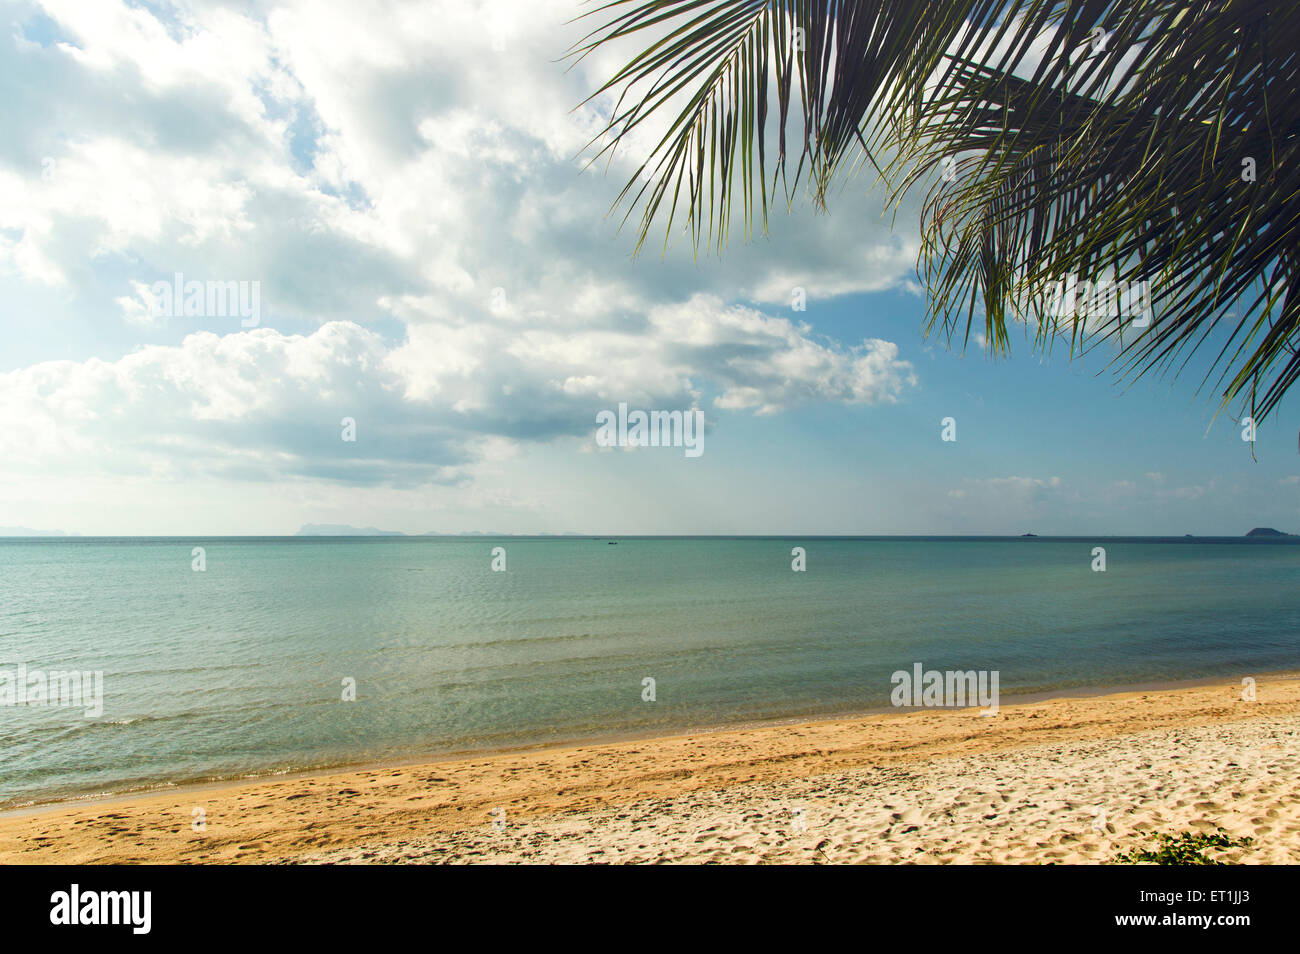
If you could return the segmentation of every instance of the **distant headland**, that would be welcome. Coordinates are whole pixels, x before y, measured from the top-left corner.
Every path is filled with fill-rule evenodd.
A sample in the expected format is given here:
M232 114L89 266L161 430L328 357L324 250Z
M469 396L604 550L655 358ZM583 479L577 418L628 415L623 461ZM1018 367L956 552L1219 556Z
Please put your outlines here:
M349 525L337 524L304 524L298 532L298 536L404 536L402 531L386 531L371 527L362 528Z

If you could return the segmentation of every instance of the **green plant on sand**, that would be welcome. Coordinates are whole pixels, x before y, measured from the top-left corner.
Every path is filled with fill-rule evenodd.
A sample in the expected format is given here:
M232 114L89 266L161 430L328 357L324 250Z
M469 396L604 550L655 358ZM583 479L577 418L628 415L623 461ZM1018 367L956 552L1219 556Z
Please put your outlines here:
M1207 855L1206 851L1213 850L1224 851L1235 848L1244 848L1254 844L1251 837L1233 838L1221 827L1217 827L1214 834L1199 832L1183 832L1177 835L1166 833L1153 833L1149 836L1156 843L1154 848L1134 848L1116 855L1112 863L1125 864L1193 865L1223 865L1228 863L1218 857Z

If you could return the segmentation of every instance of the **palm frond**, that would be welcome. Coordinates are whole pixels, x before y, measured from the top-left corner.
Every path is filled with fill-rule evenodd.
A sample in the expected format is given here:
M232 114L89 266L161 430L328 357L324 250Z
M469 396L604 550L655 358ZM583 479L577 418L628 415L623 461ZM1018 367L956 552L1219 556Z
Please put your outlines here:
M724 241L739 199L747 237L781 194L790 202L802 182L819 205L835 180L863 158L881 170L895 204L913 189L926 188L918 273L928 292L927 331L966 340L980 319L991 349L1006 350L1013 323L1027 321L1038 347L1067 339L1074 351L1113 344L1118 375L1136 377L1154 369L1178 374L1202 349L1215 352L1202 381L1219 389L1223 404L1246 398L1257 421L1267 417L1300 375L1300 306L1296 290L1300 219L1300 5L1260 0L966 0L924 4L909 0L615 0L590 11L606 20L572 51L578 58L605 44L644 34L652 44L592 95L619 92L598 156L647 129L650 119L679 106L642 169L618 197L628 217L640 209L638 249L658 222L668 238L680 220L696 245ZM1043 290L1067 279L1147 284L1156 313L1148 328L1137 328L1126 316L1061 315L1046 307Z

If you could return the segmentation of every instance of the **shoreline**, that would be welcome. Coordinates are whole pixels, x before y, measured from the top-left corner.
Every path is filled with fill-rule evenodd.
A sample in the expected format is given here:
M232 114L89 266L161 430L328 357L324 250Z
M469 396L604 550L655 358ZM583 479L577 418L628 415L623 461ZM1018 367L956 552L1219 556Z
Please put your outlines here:
M358 772L371 772L497 757L566 750L579 746L613 745L711 736L716 734L851 721L889 715L904 716L938 710L934 708L890 706L866 709L838 710L687 727L669 731L653 730L580 736L527 744L457 750L434 750L397 758L351 760L298 769L272 770L228 777L181 779L109 792L73 794L0 807L0 823L9 818L35 816L64 809L130 802L157 796L181 796L276 782L293 782ZM1139 692L1155 693L1224 685L1222 679L1206 677L1193 679L1001 693L1000 708L1069 699L1089 699ZM1300 680L1300 670L1259 671L1253 679L1271 682ZM941 711L970 713L979 711L978 705L959 708L946 708Z
M697 821L743 799L836 798L846 799L847 829L882 798L953 799L936 807L937 817L951 816L970 800L955 788L961 778L987 775L1009 791L1039 783L1042 769L1006 775L1015 760L1038 759L1064 784L1138 788L1115 796L1116 804L1137 804L1163 782L1205 788L1211 771L1235 771L1242 752L1274 761L1252 784L1268 785L1257 796L1300 813L1300 802L1290 787L1300 736L1300 679L1288 672L1257 678L1258 701L1242 702L1240 680L1157 690L1136 689L1004 704L994 718L981 718L976 710L927 709L621 741L604 741L340 770L154 790L143 794L20 809L0 816L0 863L245 863L376 860L517 860L506 850L531 830L536 851L564 851L555 860L693 860L687 841L703 838L693 830L661 834L649 849L642 829L619 834L630 806L645 806L648 827ZM1226 753L1183 778L1188 740L1195 735ZM919 816L894 841L933 834L935 819ZM1287 828L1282 842L1268 850L1300 859L1300 840ZM1176 800L1179 805L1218 806L1214 789ZM710 830L737 825L737 812L728 810ZM1026 789L1021 802L1037 810L1044 796ZM509 833L494 830L494 811L509 816ZM1126 758L1137 759L1127 775L1109 777ZM1267 828L1264 810L1255 810L1246 822ZM1022 847L1017 835L996 851L1016 852ZM866 785L883 787L864 803L860 793ZM196 810L205 816L203 831L191 828Z

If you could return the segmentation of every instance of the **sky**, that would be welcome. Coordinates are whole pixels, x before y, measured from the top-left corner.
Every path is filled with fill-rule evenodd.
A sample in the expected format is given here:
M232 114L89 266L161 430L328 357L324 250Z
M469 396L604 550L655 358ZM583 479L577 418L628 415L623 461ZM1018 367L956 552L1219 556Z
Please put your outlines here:
M917 282L918 212L911 198L893 216L870 175L846 181L823 215L802 199L773 213L768 236L733 236L722 254L652 240L643 253L609 208L640 162L635 140L606 167L584 168L583 150L609 115L607 98L575 108L619 67L631 48L604 50L574 65L563 54L583 32L577 0L259 3L0 0L0 421L0 526L94 535L283 534L315 522L411 532L628 533L1239 535L1258 525L1300 533L1299 395L1286 399L1249 445L1194 361L1181 377L1117 382L1103 350L1071 361L1066 348L1044 355L1014 333L1010 358L993 360L979 346L922 335L926 301ZM627 407L703 412L703 454L688 457L680 447L603 447L596 439L597 412ZM236 283L249 309L166 309L159 283Z

